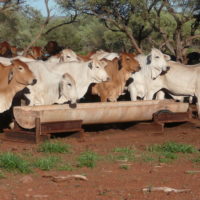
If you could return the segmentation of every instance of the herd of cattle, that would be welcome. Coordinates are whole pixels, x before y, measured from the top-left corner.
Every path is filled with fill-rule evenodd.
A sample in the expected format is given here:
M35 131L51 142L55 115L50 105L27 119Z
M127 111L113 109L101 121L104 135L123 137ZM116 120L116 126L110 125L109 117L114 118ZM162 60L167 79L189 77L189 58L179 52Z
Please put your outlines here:
M200 63L195 65L185 65L179 62L171 61L170 56L166 55L156 48L152 48L148 55L135 55L131 53L121 53L109 52L102 50L92 52L85 56L79 55L69 48L63 49L57 53L42 60L42 55L35 57L36 53L28 54L23 56L17 53L11 56L5 56L2 52L1 44L0 47L0 62L0 113L3 113L11 108L14 99L18 100L24 105L38 105L61 104L69 102L71 107L75 107L77 101L85 98L86 93L90 93L91 98L96 95L100 96L100 101L116 101L127 91L130 95L130 100L135 101L139 98L145 100L152 100L153 98L164 99L165 97L164 88L175 99L180 99L186 96L197 97L197 107L199 116L200 116L200 103L198 101L200 98ZM3 51L7 48L7 52L12 52L8 43L6 43L7 47Z

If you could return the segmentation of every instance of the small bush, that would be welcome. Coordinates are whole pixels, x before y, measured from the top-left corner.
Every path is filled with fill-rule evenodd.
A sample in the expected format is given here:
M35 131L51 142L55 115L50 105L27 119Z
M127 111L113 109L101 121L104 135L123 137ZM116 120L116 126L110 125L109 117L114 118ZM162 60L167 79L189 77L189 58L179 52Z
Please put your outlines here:
M77 160L78 160L78 167L82 167L85 166L90 168L94 168L96 166L96 162L100 159L100 156L95 153L90 151L86 151L86 152L81 153Z
M8 153L4 153L0 155L0 168L2 168L8 171L16 171L22 173L30 173L31 171L31 169L29 163L21 158L21 157L10 152L6 152Z
M62 142L52 142L48 141L46 142L45 142L39 145L39 149L38 150L39 152L52 153L66 153L70 152L70 145L61 143Z

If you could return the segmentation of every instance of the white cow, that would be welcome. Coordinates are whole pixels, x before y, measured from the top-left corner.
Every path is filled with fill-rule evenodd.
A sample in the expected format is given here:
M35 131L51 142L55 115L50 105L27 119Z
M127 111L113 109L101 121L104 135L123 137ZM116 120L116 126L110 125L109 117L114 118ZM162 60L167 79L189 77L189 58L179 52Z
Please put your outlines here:
M104 68L108 64L104 61L100 61L96 59L92 59L92 60L85 62L70 62L60 63L53 66L54 67L50 66L49 69L55 73L60 74L64 73L63 72L68 73L75 79L77 87L78 95L78 99L81 99L86 93L90 84L93 83L98 83L109 80L109 77L107 73Z
M17 57L8 58L4 57L0 57L0 63L1 63L5 66L11 65L12 64L12 60L20 60L24 62L28 62L35 61L34 59L25 57L23 56L15 56Z
M46 61L55 63L65 62L80 61L82 60L78 57L78 56L73 50L69 49L63 49L59 54L52 56Z
M57 74L49 70L43 61L35 61L33 62L28 62L27 64L31 70L37 78L37 84L33 86L28 86L27 89L28 87L30 93L26 94L25 93L26 98L30 101L29 105L48 105L56 103L63 103L69 101L73 104L75 104L77 99L78 98L76 85L74 80L71 75L70 75L65 72L61 74Z
M93 59L94 58L98 60L106 59L111 61L115 58L119 58L121 56L117 53L113 52L107 52L103 50L100 50L96 51L96 53L90 56L92 57L89 58Z
M195 96L197 97L197 101L199 101L200 97L200 66L199 68L197 64L193 67L192 65L186 65L176 62L172 61L168 61L167 63L170 68L168 72L164 75L163 76L159 76L156 80L152 81L148 88L150 88L148 92L147 98L152 99L153 95L158 91L163 88L167 89L169 91L174 95L191 96ZM200 118L200 102L197 102L197 103L198 114Z
M147 95L148 90L148 86L150 82L157 78L163 71L167 71L168 67L166 60L168 60L171 58L167 55L164 55L160 50L153 48L148 56L141 54L135 57L135 58L139 63L141 67L141 70L131 75L134 80L131 84L128 85L128 91L130 92L131 100L133 101L137 100L137 97L143 98L144 100L148 100Z

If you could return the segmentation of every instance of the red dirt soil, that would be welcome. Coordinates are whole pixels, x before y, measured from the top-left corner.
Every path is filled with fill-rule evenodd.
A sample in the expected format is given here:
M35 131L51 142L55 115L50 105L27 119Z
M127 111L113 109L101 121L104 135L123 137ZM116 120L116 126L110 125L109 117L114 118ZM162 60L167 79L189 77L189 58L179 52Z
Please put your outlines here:
M81 167L73 171L58 171L52 170L48 171L36 170L32 173L27 175L21 174L14 174L10 173L4 179L0 179L0 200L25 200L29 199L68 200L154 200L199 200L200 198L200 172L200 164L195 164L185 155L169 163L161 164L157 162L132 161L127 169L120 168L121 162L110 162L102 160L98 162L96 167L92 168ZM59 138L60 141L71 145L74 152L80 153L88 149L103 155L108 154L114 147L124 147L131 146L138 150L145 150L148 145L155 144L162 144L167 141L173 141L178 143L182 143L194 145L198 149L200 149L200 130L190 122L179 124L165 128L163 133L155 133L140 126L129 126L125 129L108 128L100 131L87 131L83 139L80 139L77 134L62 138ZM37 145L33 144L18 143L9 141L1 140L0 147L1 151L12 151L16 153L36 152ZM43 176L65 176L71 174L78 174L85 175L88 179L87 181L81 180L71 179L61 182L54 182L49 178ZM172 192L166 193L162 191L143 192L142 189L146 187L165 187L163 186L178 189L190 189L190 191L178 193ZM197 173L186 173L186 171L197 171Z

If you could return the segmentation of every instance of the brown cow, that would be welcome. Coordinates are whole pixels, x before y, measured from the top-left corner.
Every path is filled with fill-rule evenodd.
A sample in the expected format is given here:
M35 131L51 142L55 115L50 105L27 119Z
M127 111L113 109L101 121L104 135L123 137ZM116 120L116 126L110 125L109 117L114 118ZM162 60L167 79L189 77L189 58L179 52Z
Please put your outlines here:
M31 46L26 55L24 55L25 57L35 59L41 59L44 53L43 50L43 48L38 46Z
M3 64L0 64L0 113L1 113L9 109L12 103L13 97L14 97L16 93L23 89L28 85L34 85L37 81L34 75L30 70L27 65L27 64L17 59L12 61L12 64L8 66L4 66Z
M118 57L111 61L106 60L107 64L108 63L106 67L105 68L111 80L109 81L97 84L92 87L92 94L95 94L99 96L102 102L111 101L113 102L117 100L120 95L122 95L125 87L126 81L130 78L131 74L140 70L140 66L138 62L134 59L135 55L128 53L122 53L121 52L119 60Z
M1 43L0 44L0 56L9 58L13 56L12 53L10 44L6 41L5 41Z

